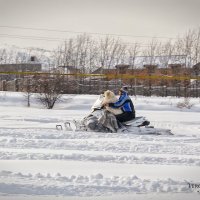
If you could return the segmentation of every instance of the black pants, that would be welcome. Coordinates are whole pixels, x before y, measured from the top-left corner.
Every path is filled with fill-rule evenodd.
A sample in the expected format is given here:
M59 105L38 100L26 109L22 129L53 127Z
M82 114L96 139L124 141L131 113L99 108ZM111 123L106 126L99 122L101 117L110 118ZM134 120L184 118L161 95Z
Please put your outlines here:
M135 112L124 112L124 113L117 115L116 114L116 119L120 122L125 122L131 120L135 118Z

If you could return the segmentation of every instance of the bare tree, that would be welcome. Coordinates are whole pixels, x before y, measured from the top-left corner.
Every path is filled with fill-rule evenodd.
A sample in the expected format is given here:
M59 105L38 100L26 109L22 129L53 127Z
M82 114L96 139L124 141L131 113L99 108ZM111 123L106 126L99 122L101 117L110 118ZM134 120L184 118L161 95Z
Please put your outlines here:
M7 49L4 48L0 50L0 60L1 64L7 63L8 58L8 54Z
M27 107L30 107L30 103L31 97L32 96L34 91L33 82L31 79L26 79L25 81L24 79L23 86L22 90L24 91L24 95L25 99L27 102Z
M186 67L190 67L194 65L199 62L200 62L200 28L196 29L191 29L187 31L183 37L179 38L181 37L177 38L177 39L175 43L175 53L178 55L185 55L187 58Z
M157 57L160 55L160 50L161 44L158 40L153 38L149 45L145 50L144 48L143 54L145 57L144 62L148 64L149 65L154 65L156 62Z
M144 57L144 61L146 68L148 76L149 77L147 81L148 81L148 90L146 92L147 95L151 96L152 92L152 85L153 81L151 77L154 72L155 72L155 68L157 65L157 59L158 59L160 55L160 51L161 43L156 39L152 39L152 40L148 47L144 50L143 54L145 55Z
M55 103L59 101L61 98L63 93L64 81L64 76L60 75L56 75L58 76L49 77L45 77L41 78L36 82L40 88L39 90L38 99L47 109L51 109L54 107Z
M101 67L105 67L110 68L115 65L125 61L127 47L125 44L124 45L120 39L116 39L112 37L108 36L103 39L100 40L99 49L99 62Z
M195 39L193 49L193 57L192 55L193 59L192 61L193 63L194 64L198 64L196 63L200 62L200 26L197 30L196 28L195 35Z
M131 66L131 75L135 75L136 67L135 63L137 55L139 54L140 50L140 45L139 43L135 43L135 44L131 46L128 50L129 65ZM130 84L131 84L131 88L133 88L133 83L134 85L134 95L136 95L137 91L137 79L135 78L133 79L131 79Z

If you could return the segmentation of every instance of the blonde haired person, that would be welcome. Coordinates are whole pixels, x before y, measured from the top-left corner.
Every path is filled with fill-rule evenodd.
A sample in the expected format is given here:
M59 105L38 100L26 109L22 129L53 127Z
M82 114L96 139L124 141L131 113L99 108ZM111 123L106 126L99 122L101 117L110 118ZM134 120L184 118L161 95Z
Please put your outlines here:
M105 108L107 110L113 114L116 115L122 114L124 112L119 108L113 108L109 106L108 107L109 103L114 103L118 101L117 97L115 95L112 91L108 90L104 92L104 99L102 103L102 104Z

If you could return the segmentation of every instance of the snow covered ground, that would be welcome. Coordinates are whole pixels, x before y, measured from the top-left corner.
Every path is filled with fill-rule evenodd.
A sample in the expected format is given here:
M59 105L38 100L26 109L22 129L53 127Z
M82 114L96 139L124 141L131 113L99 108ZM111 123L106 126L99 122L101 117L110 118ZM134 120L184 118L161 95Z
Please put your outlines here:
M80 119L89 113L91 106L98 96L92 95L65 95L62 101L52 110L43 109L35 100L33 95L30 109L26 107L26 101L22 93L0 92L0 199L5 200L20 199L77 199L81 200L90 199L189 199L199 199L200 195L200 99L190 99L190 103L193 104L192 109L180 109L176 106L178 102L182 102L183 98L139 97L132 97L138 115L146 116L156 128L170 128L175 135L142 135L126 133L109 133L73 132L59 131L55 129L56 124L63 122L70 119ZM196 184L196 188L190 186Z

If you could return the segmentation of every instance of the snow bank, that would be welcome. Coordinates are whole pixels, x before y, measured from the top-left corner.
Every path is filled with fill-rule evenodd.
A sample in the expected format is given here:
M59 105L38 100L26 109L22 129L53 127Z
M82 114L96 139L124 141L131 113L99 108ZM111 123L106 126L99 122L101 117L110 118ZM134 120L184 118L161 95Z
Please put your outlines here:
M33 195L53 195L76 196L92 196L107 195L113 193L130 193L163 192L175 192L188 193L193 191L188 186L187 182L176 181L171 179L163 180L143 180L134 175L127 177L113 176L115 177L105 177L101 174L96 174L89 176L75 175L67 176L63 176L59 173L55 175L49 174L43 174L39 173L35 174L30 174L26 175L21 173L13 173L9 171L1 171L0 176L1 180L5 180L4 183L0 182L0 193L18 194ZM15 184L12 184L13 180L15 180ZM27 184L22 184L26 182Z
M131 97L134 103L136 110L144 110L165 111L174 111L195 112L200 112L200 102L199 98L191 98L189 99L190 103L192 106L190 109L186 108L179 108L178 109L177 104L184 101L184 98L168 97L154 97L156 96L149 97L145 97L141 96L133 97L134 96ZM75 110L90 110L91 107L96 99L97 99L98 95L63 95L62 100L58 103L56 105L54 109ZM1 105L10 106L20 106L25 107L27 103L26 102L26 98L24 93L8 92L0 92L0 101ZM42 107L37 100L37 96L38 95L34 94L31 97L31 106L33 107L42 108Z

